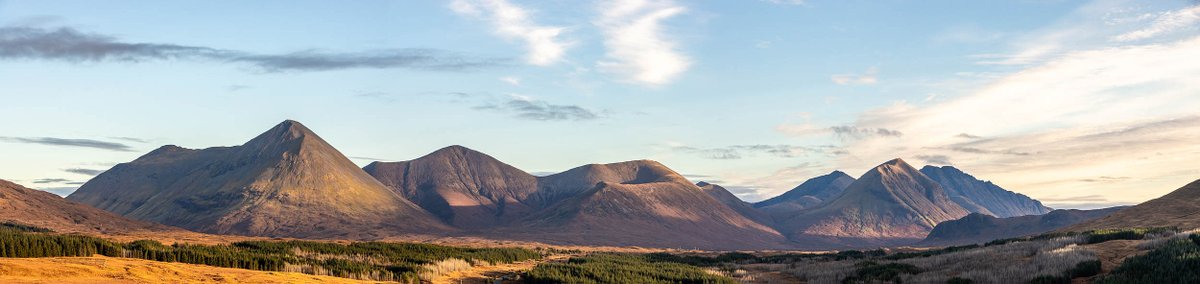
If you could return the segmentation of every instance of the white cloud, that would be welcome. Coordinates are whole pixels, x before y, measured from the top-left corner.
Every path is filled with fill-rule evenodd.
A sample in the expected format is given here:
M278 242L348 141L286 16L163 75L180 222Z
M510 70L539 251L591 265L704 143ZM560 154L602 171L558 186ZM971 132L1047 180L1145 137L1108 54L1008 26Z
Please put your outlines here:
M518 40L524 42L528 51L526 60L530 64L543 66L553 64L561 61L567 49L573 44L561 38L566 28L564 27L546 26L536 24L530 16L531 11L505 0L453 0L450 5L451 9L457 13L489 21L493 27L496 34L508 40Z
M1200 5L1183 9L1161 13L1150 26L1125 33L1112 37L1116 41L1133 41L1142 40L1187 29L1195 30L1200 21Z
M1013 64L1014 71L978 77L973 87L939 91L934 99L901 101L860 114L850 126L859 129L885 129L897 131L903 136L867 136L841 140L845 154L836 156L832 165L854 175L889 159L899 157L912 161L949 162L977 176L993 180L1003 187L1036 197L1104 195L1113 203L1135 203L1157 197L1200 177L1200 143L1200 114L1200 63L1200 34L1172 24L1196 7L1166 12L1149 12L1123 1L1096 1L1051 27L1016 36L1010 52L987 56L994 63ZM808 123L778 125L777 131L797 136L830 135L824 129L846 123ZM1164 25L1178 28L1139 34L1139 40L1121 41L1112 40L1131 31L1158 31ZM1124 177L1094 182L1102 177Z
M878 71L878 67L871 67L861 74L840 74L831 76L831 81L839 85L872 85L878 82L877 75Z
M998 181L1002 186L1034 195L1041 193L1068 194L1098 193L1113 194L1116 201L1140 201L1160 195L1200 176L1200 168L1189 162L1200 158L1200 119L1194 115L1200 107L1200 66L1200 36L1185 40L1165 43L1105 47L1071 51L997 80L971 93L924 106L903 102L868 112L859 117L855 127L893 129L904 133L903 137L871 137L849 141L850 155L840 157L840 166L850 169L864 169L886 159L924 155L944 155L972 173ZM1079 182L1099 175L1132 176L1128 181L1100 184ZM960 137L961 132L988 137L964 142Z
M508 76L499 78L502 81L511 85L516 86L520 86L521 84L521 78L513 76Z
M663 22L686 11L685 7L666 0L609 0L599 5L600 17L595 23L601 30L604 36L604 44L607 49L606 59L598 62L598 66L604 71L622 76L631 81L644 84L657 85L671 82L691 66L691 59L677 51L678 44L665 36Z

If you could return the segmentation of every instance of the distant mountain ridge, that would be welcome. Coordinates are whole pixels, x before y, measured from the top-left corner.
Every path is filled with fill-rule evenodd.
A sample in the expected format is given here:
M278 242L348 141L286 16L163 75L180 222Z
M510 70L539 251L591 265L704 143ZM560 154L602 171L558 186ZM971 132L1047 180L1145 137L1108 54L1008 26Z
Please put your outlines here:
M779 227L792 239L817 238L840 239L853 243L864 242L868 243L893 244L920 240L938 223L959 218L970 213L950 199L941 185L926 176L901 159L895 159L880 165L869 171L849 185L840 196L785 221Z
M815 207L840 196L843 192L856 179L840 171L834 171L829 174L809 179L798 186L778 196L752 204L752 206L778 220L786 219L805 209Z
M1006 190L990 182L980 180L952 166L937 167L933 166L925 166L920 171L927 176L941 184L953 201L973 213L981 213L1003 218L1030 215L1039 215L1048 213L1052 210L1038 201L1021 194Z
M972 212L1003 215L1036 213L1046 208L1035 200L1006 190L950 167L917 170L899 158L875 167L857 179L839 171L811 179L777 197L753 204L743 201L720 185L691 181L657 161L643 160L581 166L539 178L486 154L461 146L449 146L412 160L399 162L374 162L361 169L309 129L289 119L240 146L195 150L167 145L132 161L116 166L85 184L68 198L136 219L157 222L209 233L306 238L377 239L406 234L496 238L564 244L719 249L766 249L852 247L905 244L923 239L940 222L958 219Z
M1103 209L1085 210L1063 209L1055 210L1043 215L1028 215L1004 218L999 218L981 213L972 213L960 219L943 222L937 225L926 238L916 245L935 246L977 244L999 239L1035 235L1052 231L1072 225L1106 216L1125 207L1114 207Z

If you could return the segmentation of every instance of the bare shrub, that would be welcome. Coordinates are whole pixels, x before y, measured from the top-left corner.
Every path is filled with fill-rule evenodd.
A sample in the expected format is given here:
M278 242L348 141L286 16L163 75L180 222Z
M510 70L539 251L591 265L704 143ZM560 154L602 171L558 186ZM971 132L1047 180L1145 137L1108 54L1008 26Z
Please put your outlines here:
M423 281L432 281L434 278L457 271L459 271L471 269L472 266L470 262L459 259L451 258L436 262L422 265L418 277Z

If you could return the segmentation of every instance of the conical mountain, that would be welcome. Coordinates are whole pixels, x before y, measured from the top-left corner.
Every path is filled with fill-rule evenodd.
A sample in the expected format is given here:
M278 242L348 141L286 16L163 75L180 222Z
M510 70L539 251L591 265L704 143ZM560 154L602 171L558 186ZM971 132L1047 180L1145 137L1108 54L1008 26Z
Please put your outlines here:
M754 204L754 207L770 215L777 220L787 219L804 209L816 206L840 196L843 192L855 179L841 171L834 171L829 174L809 179L798 186L780 195Z
M753 204L744 201L722 186L705 182L699 182L696 185L707 194L722 203L746 217L761 224L768 225L772 225L774 222L770 216L763 212L753 207Z
M373 162L363 169L385 185L408 198L449 224L462 228L476 229L503 225L527 215L535 210L535 206L525 203L537 189L536 177L485 154L460 146L450 146L413 160L400 162Z
M946 190L948 196L958 204L973 213L981 213L1003 218L1030 215L1039 215L1048 213L1052 210L1040 202L1022 194L1006 190L988 181L980 180L958 169L951 166L936 167L932 166L925 166L920 171L927 176L936 181Z
M47 192L27 188L5 180L0 180L0 222L9 222L46 228L62 233L85 233L114 235L144 233L183 232L182 230L148 222L136 221L82 204L68 200Z
M833 239L849 243L864 243L895 244L921 240L938 223L963 217L969 212L951 200L941 186L901 159L896 159L875 167L848 186L840 196L783 222L780 227L795 240L803 240L808 238Z
M441 231L447 229L426 212L378 182L305 126L289 119L240 146L194 150L171 146L165 146L128 163L118 165L88 182L67 198L135 219L156 222L209 233L283 237L372 239L402 233L421 233Z
M658 162L640 160L620 163L587 165L561 173L541 178L538 196L551 206L522 221L521 227L506 231L511 235L545 242L593 245L637 246L683 248L729 249L780 248L786 246L786 240L771 228L745 217L706 193L687 179Z
M1200 228L1200 180L1196 180L1166 195L1114 213L1104 217L1068 227L1063 231L1082 231L1096 229L1125 228L1175 227L1187 230Z

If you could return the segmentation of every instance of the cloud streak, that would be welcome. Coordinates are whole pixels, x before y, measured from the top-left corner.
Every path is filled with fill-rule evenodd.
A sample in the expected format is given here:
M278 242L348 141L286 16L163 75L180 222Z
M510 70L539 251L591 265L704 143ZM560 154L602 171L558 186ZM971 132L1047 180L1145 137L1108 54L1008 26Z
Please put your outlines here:
M65 172L77 174L91 176L95 176L100 174L104 172L104 170L100 170L80 168L67 168L69 169L64 169Z
M863 113L852 126L856 128L881 128L903 132L903 137L866 137L850 141L844 147L853 153L838 160L840 168L861 169L891 157L954 156L956 165L1030 195L1103 193L1121 197L1117 202L1138 202L1158 196L1200 176L1200 170L1188 161L1200 158L1200 119L1194 111L1200 104L1195 94L1200 91L1200 66L1190 62L1200 62L1200 36L1180 40L1164 39L1160 42L1085 47L1050 55L1038 63L994 80L972 91L946 100L924 105L903 102ZM1102 179L1098 176L1129 177L1125 180ZM924 159L932 163L941 159Z
M140 62L164 60L196 60L247 64L265 72L306 71L325 71L345 69L385 69L398 68L424 70L451 71L469 70L502 64L501 60L489 59L471 59L436 49L393 49L358 52L335 52L316 50L306 50L284 54L258 54L207 47L170 44L125 42L111 36L83 32L67 27L48 29L32 27L0 27L0 59L13 60L51 60L71 62Z
M495 34L505 39L521 41L525 44L527 51L526 61L530 64L542 66L550 65L561 61L565 54L572 44L561 38L565 31L566 27L545 26L536 24L530 15L532 12L525 8L514 4L506 0L453 0L450 5L451 9L461 15L473 17L490 22L494 29Z
M61 183L70 182L71 180L59 178L46 178L42 179L38 179L31 182L37 184Z
M541 121L576 121L597 119L601 116L594 111L575 105L568 105L552 104L544 101L522 96L511 96L501 103L489 104L476 107L475 109L496 111L509 113L518 118L523 119Z
M672 147L673 150L687 153L696 154L708 159L721 159L725 160L736 159L741 159L750 155L754 155L763 154L781 158L789 158L802 157L814 154L827 154L834 153L836 149L832 146L818 146L812 147L806 146L784 145L761 145L735 145L716 148L702 148L687 146L676 146Z
M840 74L831 76L831 81L839 85L872 85L878 82L877 74L878 72L878 67L871 67L861 74Z
M0 136L0 141L15 143L21 143L53 146L74 147L89 148L125 152L131 152L134 150L130 146L120 143L103 141L88 139L75 139L47 137L4 137Z
M612 74L616 74L632 82L650 85L659 85L671 82L692 66L692 60L678 51L678 44L664 35L663 22L686 11L685 7L668 0L611 0L603 2L599 7L601 17L595 22L604 36L604 44L606 48L606 59L597 63L600 68Z
M1150 26L1118 35L1112 38L1115 41L1125 42L1142 40L1164 35L1184 30L1194 30L1200 22L1200 5L1194 6L1179 10L1161 13L1153 22Z

